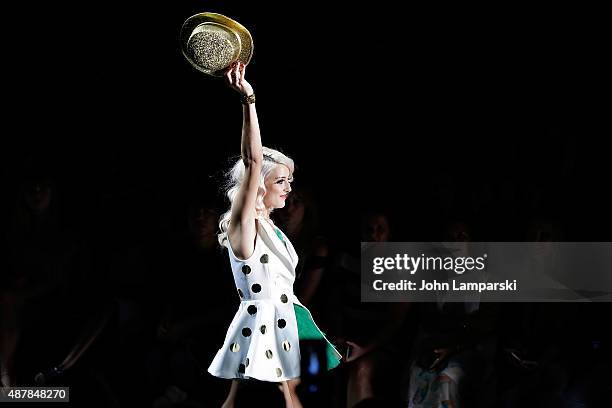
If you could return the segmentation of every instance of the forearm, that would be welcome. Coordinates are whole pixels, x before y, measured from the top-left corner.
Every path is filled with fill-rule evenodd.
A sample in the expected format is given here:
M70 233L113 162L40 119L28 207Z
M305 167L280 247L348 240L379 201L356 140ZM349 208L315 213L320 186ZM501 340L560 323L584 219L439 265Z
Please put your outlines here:
M253 162L260 163L263 161L263 152L260 131L255 105L253 102L248 104L243 104L243 124L242 133L241 154L246 166Z

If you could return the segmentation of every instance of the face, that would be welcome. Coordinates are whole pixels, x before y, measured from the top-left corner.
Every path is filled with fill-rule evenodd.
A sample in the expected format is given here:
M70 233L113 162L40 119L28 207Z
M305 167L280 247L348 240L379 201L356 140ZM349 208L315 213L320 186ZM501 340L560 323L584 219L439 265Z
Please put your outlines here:
M202 207L204 208L199 208L193 219L191 221L191 226L192 230L196 237L200 240L211 238L216 240L216 225L217 215L214 210Z
M48 183L39 181L28 184L26 187L24 193L26 203L30 209L37 213L44 213L49 207L51 200L51 187Z
M385 242L389 240L390 236L390 227L387 218L383 215L375 215L366 219L366 222L364 226L364 230L362 232L364 240L370 242Z
M470 242L470 235L468 226L463 223L459 222L457 223L452 223L447 230L447 237L448 241L455 242Z
M265 181L266 193L263 198L264 206L269 209L282 208L285 206L285 201L291 189L292 175L288 167L281 164L277 164L266 178Z

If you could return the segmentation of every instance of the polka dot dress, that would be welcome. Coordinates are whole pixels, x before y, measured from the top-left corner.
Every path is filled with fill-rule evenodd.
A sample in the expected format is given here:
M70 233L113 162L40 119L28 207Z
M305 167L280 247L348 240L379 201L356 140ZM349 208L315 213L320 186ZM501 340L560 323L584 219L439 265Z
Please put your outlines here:
M239 307L229 327L223 345L218 351L208 370L212 375L223 378L254 378L264 381L279 382L300 376L300 357L298 329L293 303L303 307L293 292L293 286L298 258L293 247L287 237L263 219L257 218L257 235L254 252L247 260L241 260L237 258L228 243L229 257L240 303Z

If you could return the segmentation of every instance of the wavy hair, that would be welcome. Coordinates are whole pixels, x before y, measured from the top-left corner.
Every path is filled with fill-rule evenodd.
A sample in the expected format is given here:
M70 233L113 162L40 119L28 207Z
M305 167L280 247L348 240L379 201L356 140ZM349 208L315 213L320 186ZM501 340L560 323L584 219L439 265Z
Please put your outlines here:
M229 209L220 217L219 224L220 233L218 235L218 241L221 246L228 246L227 233L230 221L233 202L244 180L245 174L245 166L242 158L239 158L229 171L225 175L226 181L224 188L225 193L229 201L230 205ZM288 167L293 174L294 169L294 161L279 151L267 147L263 147L263 161L260 175L260 179L256 202L256 209L258 216L266 211L263 200L266 193L265 180L277 164L282 164Z

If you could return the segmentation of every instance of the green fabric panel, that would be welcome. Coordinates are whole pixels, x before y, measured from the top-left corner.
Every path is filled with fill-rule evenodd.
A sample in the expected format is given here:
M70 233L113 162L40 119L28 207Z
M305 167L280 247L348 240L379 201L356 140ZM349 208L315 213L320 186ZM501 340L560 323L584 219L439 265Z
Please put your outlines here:
M324 339L324 334L318 329L312 320L308 311L302 307L294 303L294 307L298 328L298 335L300 340L325 340L327 345L326 349L327 359L327 370L330 370L339 365L340 361L331 344Z
M275 232L279 239L283 242L284 242L284 239L282 234L278 228L275 228Z

